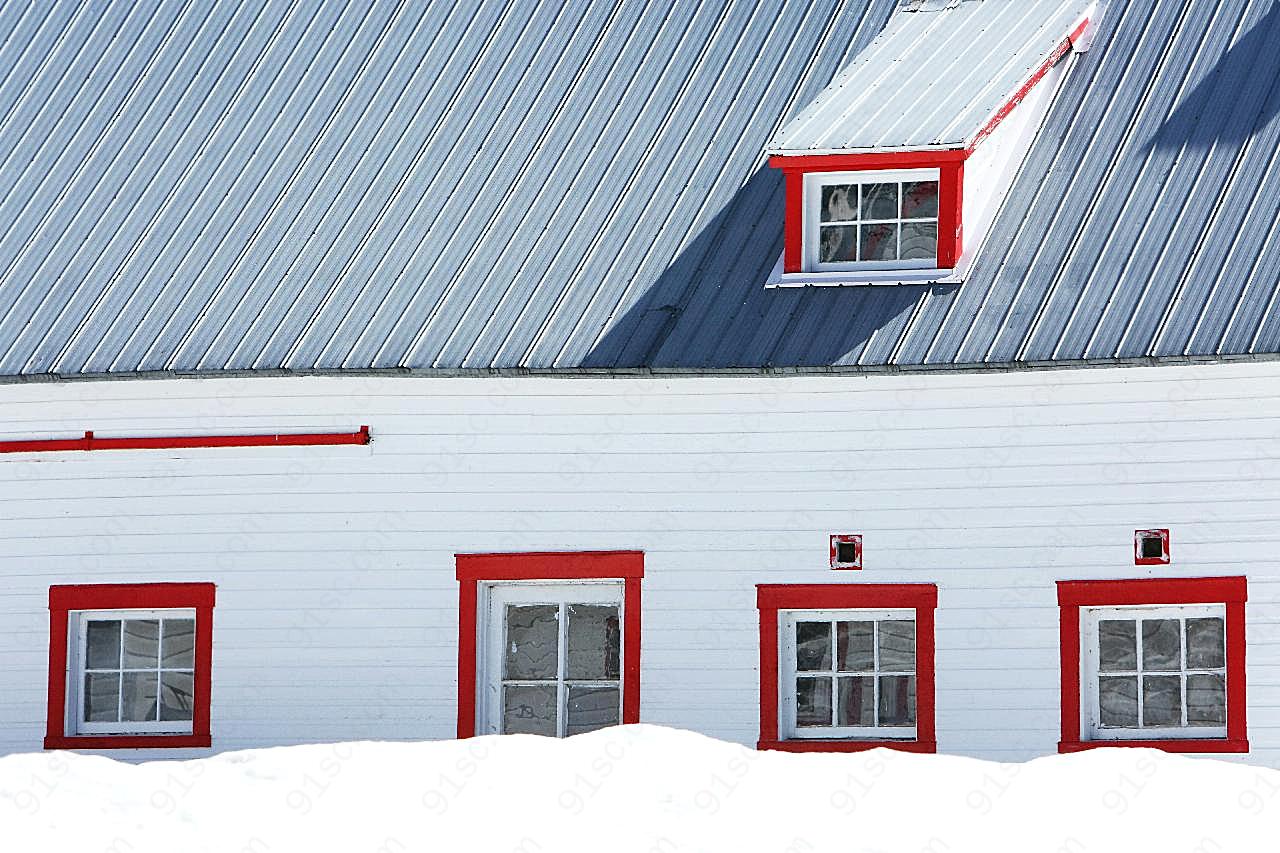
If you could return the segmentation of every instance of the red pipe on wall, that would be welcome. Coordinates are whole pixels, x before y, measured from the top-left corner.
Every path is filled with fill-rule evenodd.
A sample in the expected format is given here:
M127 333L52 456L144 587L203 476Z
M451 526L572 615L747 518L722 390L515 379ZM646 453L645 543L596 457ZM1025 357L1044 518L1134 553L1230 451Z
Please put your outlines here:
M180 436L97 438L92 431L86 431L82 439L47 439L0 441L0 453L18 453L111 450L287 446L345 445L366 445L370 443L369 426L363 426L355 433L307 433L285 434Z

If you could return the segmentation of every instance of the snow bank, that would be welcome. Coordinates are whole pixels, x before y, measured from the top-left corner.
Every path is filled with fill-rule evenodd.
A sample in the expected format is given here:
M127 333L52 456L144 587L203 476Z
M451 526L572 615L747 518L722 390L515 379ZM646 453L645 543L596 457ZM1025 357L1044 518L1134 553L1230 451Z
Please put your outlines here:
M450 851L521 853L728 851L938 853L1047 853L1280 851L1280 772L1143 750L1102 750L1012 764L884 751L844 755L759 753L690 733L651 726L626 726L560 741L528 736L420 743L357 743L255 750L190 761L135 764L60 752L0 758L0 849L8 853L182 853L207 850L222 853L394 853Z

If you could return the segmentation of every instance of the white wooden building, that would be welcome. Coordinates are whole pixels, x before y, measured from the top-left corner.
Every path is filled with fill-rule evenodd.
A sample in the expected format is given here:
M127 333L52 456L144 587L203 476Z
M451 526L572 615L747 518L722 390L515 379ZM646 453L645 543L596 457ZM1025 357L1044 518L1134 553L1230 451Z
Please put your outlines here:
M994 0L690 5L590 4L580 16L541 4L382 5L357 14L326 4L86 5L50 1L0 10L0 439L0 753L67 747L132 758L192 756L254 746L360 739L434 739L509 731L564 736L619 722L663 723L766 748L845 751L880 746L1014 760L1105 745L1143 744L1280 767L1280 248L1280 97L1279 16L1271 3L1225 0L1216 16L1194 0Z

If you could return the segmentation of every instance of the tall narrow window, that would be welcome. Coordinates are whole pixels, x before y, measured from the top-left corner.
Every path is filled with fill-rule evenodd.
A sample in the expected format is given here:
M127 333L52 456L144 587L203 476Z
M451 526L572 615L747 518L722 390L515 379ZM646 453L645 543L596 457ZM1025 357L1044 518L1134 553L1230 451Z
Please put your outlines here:
M644 555L638 552L563 552L553 553L457 555L457 572L460 583L460 614L458 735L518 733L565 737L617 724L639 722L640 588Z

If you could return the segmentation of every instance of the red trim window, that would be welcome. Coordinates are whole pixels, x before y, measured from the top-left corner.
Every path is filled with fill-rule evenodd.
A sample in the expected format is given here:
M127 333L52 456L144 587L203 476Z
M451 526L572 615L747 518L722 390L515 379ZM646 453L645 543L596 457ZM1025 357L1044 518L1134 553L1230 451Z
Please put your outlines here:
M793 751L854 751L882 746L917 752L935 752L934 695L934 613L938 599L935 584L826 584L822 585L759 585L757 592L760 621L761 684L760 748Z
M1063 700L1061 753L1101 746L1146 746L1177 752L1241 753L1249 751L1246 728L1245 609L1247 586L1245 577L1059 582Z
M463 554L456 556L457 577L460 583L458 737L480 734L519 733L566 736L616 724L639 722L642 551Z
M46 749L69 748L98 749L129 748L210 747L210 697L214 587L211 583L61 585L50 587L50 667Z
M955 267L962 252L962 187L965 151L918 152L811 156L774 156L769 164L784 171L786 180L786 219L783 268L785 273L823 273L949 270Z

